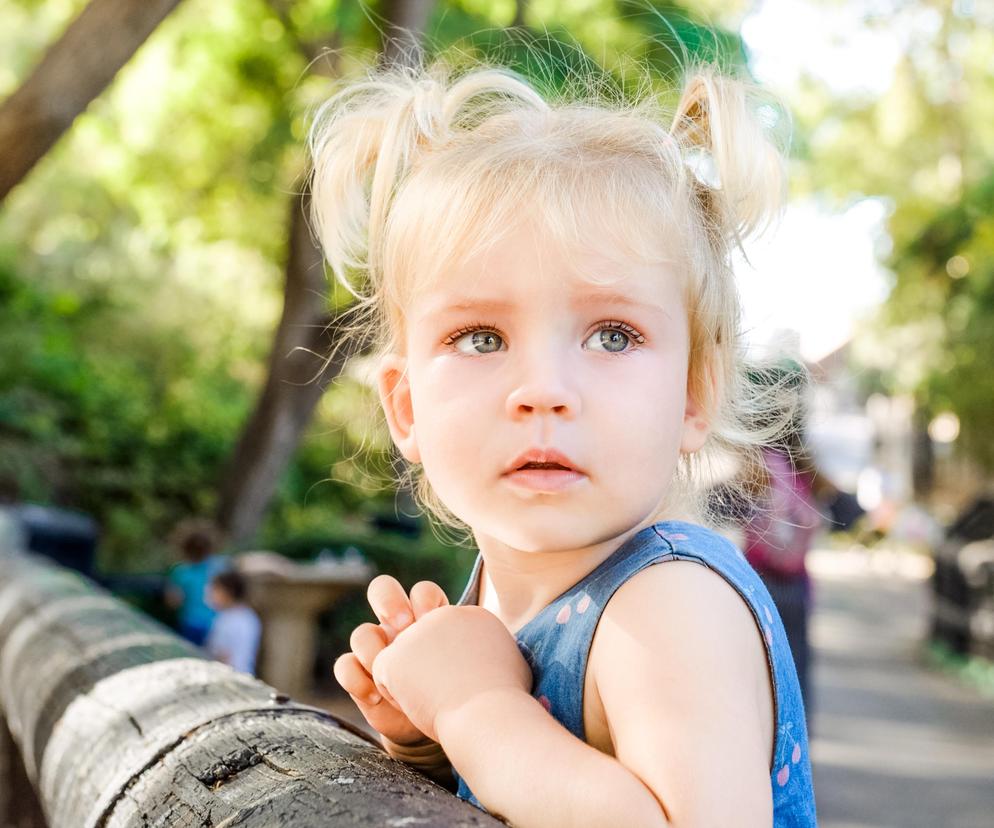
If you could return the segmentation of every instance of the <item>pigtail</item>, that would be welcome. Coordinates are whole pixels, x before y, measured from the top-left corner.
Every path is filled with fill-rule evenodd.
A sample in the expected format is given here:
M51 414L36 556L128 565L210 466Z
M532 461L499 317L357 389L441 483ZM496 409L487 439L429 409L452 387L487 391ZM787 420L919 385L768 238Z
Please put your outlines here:
M688 79L676 110L671 131L685 155L698 165L693 186L704 213L715 221L714 229L727 241L740 245L743 239L766 229L780 214L786 193L786 177L782 154L761 121L761 113L781 115L781 111L769 104L759 107L752 89L740 81L718 75L709 70L698 70Z
M416 79L411 73L381 73L345 87L318 110L310 134L310 149L313 165L311 180L311 221L334 277L355 296L364 298L353 280L357 273L375 281L381 253L383 232L390 201L420 147L443 137L443 87L433 78Z
M365 275L374 293L381 288L385 233L393 200L422 153L445 143L454 132L472 130L502 107L512 104L548 108L540 96L511 72L494 69L470 73L451 83L442 64L423 70L376 71L363 81L350 83L318 109L310 134L310 152L313 160L311 214L312 224L335 278L360 299L366 298L352 281L356 273Z
M691 72L676 109L670 132L684 161L676 185L689 200L702 243L690 246L693 276L690 281L691 306L695 311L691 333L692 370L687 384L692 397L710 412L711 435L705 450L685 462L686 492L703 491L702 484L730 457L738 458L744 470L761 467L760 447L778 439L789 427L798 403L797 393L779 382L757 382L770 373L770 366L751 364L740 350L740 314L729 253L734 246L741 248L745 239L768 228L779 216L786 199L786 173L783 154L772 127L789 125L784 109L759 98L758 89L705 68ZM739 483L727 484L749 498L748 471ZM700 500L697 510L706 514L707 506Z

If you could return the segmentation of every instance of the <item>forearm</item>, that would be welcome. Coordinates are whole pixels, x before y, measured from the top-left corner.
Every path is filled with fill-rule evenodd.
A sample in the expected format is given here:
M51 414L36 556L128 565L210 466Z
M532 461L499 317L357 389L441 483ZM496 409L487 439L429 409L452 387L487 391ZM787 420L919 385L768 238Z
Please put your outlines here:
M650 790L618 761L577 739L524 691L500 690L474 698L457 710L442 715L437 722L438 737L449 759L480 802L491 812L501 816L518 828L545 828L620 825L660 828L670 825L660 804Z
M452 775L452 766L443 749L439 744L427 738L412 745L399 745L381 735L381 741L386 752L392 757L409 765L437 783L450 789L454 789L454 779Z

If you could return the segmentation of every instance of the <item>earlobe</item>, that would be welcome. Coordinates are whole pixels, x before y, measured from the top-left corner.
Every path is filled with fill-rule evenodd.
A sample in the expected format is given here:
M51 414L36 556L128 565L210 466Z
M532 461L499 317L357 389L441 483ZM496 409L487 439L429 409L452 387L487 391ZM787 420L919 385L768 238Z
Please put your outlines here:
M377 371L377 385L381 403L392 439L404 458L413 463L420 463L420 455L415 434L412 397L407 369L407 359L398 354L387 354L382 360Z
M693 454L703 447L710 433L710 425L701 408L688 397L687 405L684 418L680 450L682 454Z

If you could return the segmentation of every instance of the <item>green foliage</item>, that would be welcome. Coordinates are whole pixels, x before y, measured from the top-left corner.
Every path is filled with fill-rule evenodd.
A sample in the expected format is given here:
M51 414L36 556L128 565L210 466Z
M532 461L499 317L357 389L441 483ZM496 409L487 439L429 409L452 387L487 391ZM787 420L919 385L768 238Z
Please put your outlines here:
M863 195L883 196L893 205L888 225L892 248L884 257L893 274L893 290L879 317L861 333L855 348L862 364L885 391L912 394L925 412L954 411L962 422L958 449L986 468L994 471L994 388L988 368L994 363L994 182L994 88L989 71L994 59L994 31L972 19L977 10L968 4L922 2L905 3L898 14L868 24L917 33L898 62L890 88L879 97L835 97L812 81L803 84L796 103L806 164L801 175L802 187L833 194L844 202ZM919 28L922 20L933 20L926 37Z
M104 527L103 563L112 567L154 563L143 556L151 532L161 533L179 516L208 509L213 499L213 471L226 457L249 402L247 390L218 359L206 359L174 330L134 326L140 308L100 290L89 292L46 289L21 280L7 267L0 269L0 353L0 480L27 500L70 504L96 515Z
M970 188L959 202L929 218L914 236L903 241L894 256L893 267L899 275L889 306L889 318L896 324L911 324L924 307L941 321L932 346L929 362L916 391L923 406L933 412L952 410L961 419L961 449L986 468L994 470L994 444L989 437L994 426L994 388L989 371L994 362L994 175Z

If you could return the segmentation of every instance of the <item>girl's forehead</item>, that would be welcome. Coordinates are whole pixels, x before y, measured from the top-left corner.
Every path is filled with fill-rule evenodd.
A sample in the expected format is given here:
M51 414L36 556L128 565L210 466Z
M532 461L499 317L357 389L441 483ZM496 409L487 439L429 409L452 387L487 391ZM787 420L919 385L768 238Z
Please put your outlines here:
M399 313L414 298L443 286L502 282L509 271L530 270L533 279L568 276L572 280L605 285L649 264L683 273L687 252L679 217L663 186L650 186L658 176L636 176L630 169L613 175L600 168L560 165L548 169L528 166L523 170L513 166L474 176L462 168L456 177L429 167L422 168L403 186L391 211L384 260L388 295ZM465 161L472 168L472 157Z
M542 237L526 229L509 235L482 255L467 257L422 282L409 303L408 316L414 322L449 314L494 314L533 310L553 312L570 309L582 312L587 310L629 312L639 309L671 318L682 305L683 289L672 261L631 258L593 245L577 247L542 243Z
M443 265L422 273L414 282L410 296L415 303L447 301L455 297L491 296L496 294L521 297L551 295L590 299L631 296L645 300L662 297L670 292L679 269L679 261L659 249L654 256L639 255L626 248L612 244L609 238L598 239L597 227L591 227L584 241L558 239L542 226L523 221L481 244L472 246L461 257L452 257Z

